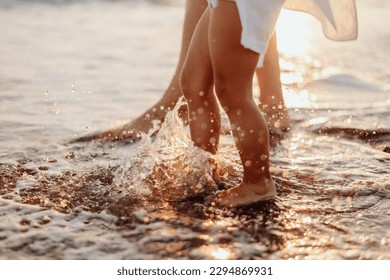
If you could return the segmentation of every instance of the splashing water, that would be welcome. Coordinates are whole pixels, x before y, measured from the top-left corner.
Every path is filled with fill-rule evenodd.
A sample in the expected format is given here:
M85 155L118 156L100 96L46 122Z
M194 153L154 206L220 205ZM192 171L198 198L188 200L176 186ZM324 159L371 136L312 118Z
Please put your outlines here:
M178 115L178 110L185 103L179 100L173 110L168 113L153 142L151 136L144 134L138 147L130 155L129 162L124 164L125 168L122 172L121 179L117 184L122 185L128 185L130 190L142 193L147 194L153 193L152 198L163 198L164 200L173 201L185 200L189 198L214 189L216 184L212 178L213 167L211 164L212 155L193 145L186 132L182 121Z
M169 77L164 74L174 68L178 51L172 47L172 41L179 41L183 7L157 5L142 1L98 1L94 3L72 1L72 5L45 5L31 6L27 0L21 6L13 0L9 8L0 7L0 20L4 21L2 52L0 115L2 127L0 136L0 258L7 259L322 259L390 259L390 179L389 175L390 119L388 56L388 31L382 28L389 8L387 1L379 8L359 0L363 7L360 11L362 43L338 45L312 40L319 54L310 53L302 57L282 53L282 73L285 79L285 95L293 125L291 130L271 151L272 173L278 189L278 196L275 202L234 209L221 209L210 203L219 188L229 188L240 182L243 170L231 135L222 135L218 154L213 156L193 146L175 108L168 117L156 136L145 135L141 141L133 144L62 143L87 127L98 130L109 126L111 121L127 117L130 103L134 111L130 117L136 116L161 94ZM216 172L219 176L218 185L213 180ZM71 82L65 77L75 72ZM159 37L159 49L154 48ZM25 71L20 78L21 66ZM63 38L70 38L64 45Z

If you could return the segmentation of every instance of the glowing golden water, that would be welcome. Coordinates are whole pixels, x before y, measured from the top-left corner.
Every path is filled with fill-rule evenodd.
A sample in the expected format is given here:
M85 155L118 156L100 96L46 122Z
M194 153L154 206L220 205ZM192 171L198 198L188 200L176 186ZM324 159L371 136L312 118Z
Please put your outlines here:
M279 42L284 93L294 127L271 150L272 173L278 187L278 196L275 202L236 209L221 209L211 202L220 189L231 187L240 182L242 173L234 143L229 135L222 136L220 153L214 158L228 173L218 185L211 181L209 155L192 146L187 133L173 111L158 136L146 136L136 144L68 143L74 134L105 127L126 116L135 117L160 97L175 66L179 43L174 49L172 42L180 42L182 7L157 5L142 1L99 2L95 3L77 3L70 5L24 5L0 9L0 23L5 44L0 44L1 61L0 112L1 123L0 138L0 258L57 259L314 259L388 259L390 211L389 145L390 99L387 87L390 81L388 73L387 31L379 27L388 20L388 1L384 1L380 10L367 4L362 11L362 37L365 41L340 44L322 42L321 30L311 18L290 14L279 22ZM373 50L380 58L373 60ZM372 21L373 16L384 21Z

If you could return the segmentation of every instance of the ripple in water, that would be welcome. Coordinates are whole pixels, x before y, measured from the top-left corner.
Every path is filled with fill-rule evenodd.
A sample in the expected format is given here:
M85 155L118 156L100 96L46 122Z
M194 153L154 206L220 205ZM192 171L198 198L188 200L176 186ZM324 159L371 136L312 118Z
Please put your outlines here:
M2 258L80 259L156 259L165 258L188 259L385 259L390 257L388 252L390 219L390 196L389 155L354 137L344 137L350 130L330 130L324 122L321 129L306 126L308 122L298 123L293 129L272 151L272 170L278 189L278 198L274 202L233 209L219 209L211 201L219 189L231 187L240 181L242 173L231 136L223 135L219 155L213 156L193 146L178 115L177 108L169 114L157 136L144 135L140 143L129 145L118 144L106 145L95 143L66 145L50 152L50 158L36 150L0 166L0 213L1 219L0 250ZM213 181L216 171L219 175L218 184ZM378 139L387 135L377 134Z

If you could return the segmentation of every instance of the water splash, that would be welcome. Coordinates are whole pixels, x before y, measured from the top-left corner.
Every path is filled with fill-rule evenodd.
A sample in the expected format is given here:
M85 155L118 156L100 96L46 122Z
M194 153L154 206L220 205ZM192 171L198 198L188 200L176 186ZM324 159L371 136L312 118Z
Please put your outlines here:
M211 154L195 146L189 138L188 133L185 129L183 123L178 114L178 110L185 103L180 99L173 110L168 113L159 131L153 140L151 135L143 135L139 145L130 155L129 162L124 164L117 179L116 184L128 187L131 191L145 195L149 194L152 199L163 199L169 201L178 201L187 199L202 194L208 193L215 188L216 184L213 179L213 173L217 159Z

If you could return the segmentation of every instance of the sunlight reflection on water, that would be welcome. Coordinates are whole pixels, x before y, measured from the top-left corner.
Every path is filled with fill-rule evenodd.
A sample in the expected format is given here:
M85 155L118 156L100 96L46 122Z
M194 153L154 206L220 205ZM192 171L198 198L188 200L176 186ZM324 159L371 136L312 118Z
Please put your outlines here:
M220 154L213 158L228 172L218 186L210 180L211 169L206 155L189 144L188 132L174 116L168 119L162 133L134 144L70 143L65 141L86 128L104 127L123 116L135 117L161 95L173 69L178 50L182 8L134 1L131 5L120 0L114 5L110 2L54 6L31 10L23 5L24 17L18 17L19 9L0 10L2 20L15 21L2 36L12 42L16 34L39 34L42 41L37 41L31 36L20 36L18 45L1 44L0 49L5 53L1 94L2 113L0 180L0 215L3 219L0 225L0 258L29 258L202 259L373 259L389 258L390 193L389 160L389 94L381 83L388 85L387 49L381 52L383 63L355 63L373 48L382 44L376 38L371 47L364 42L350 46L354 50L320 45L321 28L307 16L286 11L279 24L279 43L284 93L293 125L291 131L275 144L271 152L272 173L278 188L278 196L275 202L234 209L220 209L209 203L218 190L236 185L241 179L242 173L234 143L229 135L222 136ZM21 60L26 61L25 82L16 79L22 67ZM75 46L61 44L61 37L73 38ZM386 37L383 28L372 33L379 38ZM165 37L158 49L154 43L161 37ZM57 16L61 16L61 22L52 25ZM104 28L107 22L113 23L112 28ZM53 38L53 29L61 36ZM375 9L367 5L365 12ZM370 26L377 21L365 21ZM175 40L177 48L171 46Z

